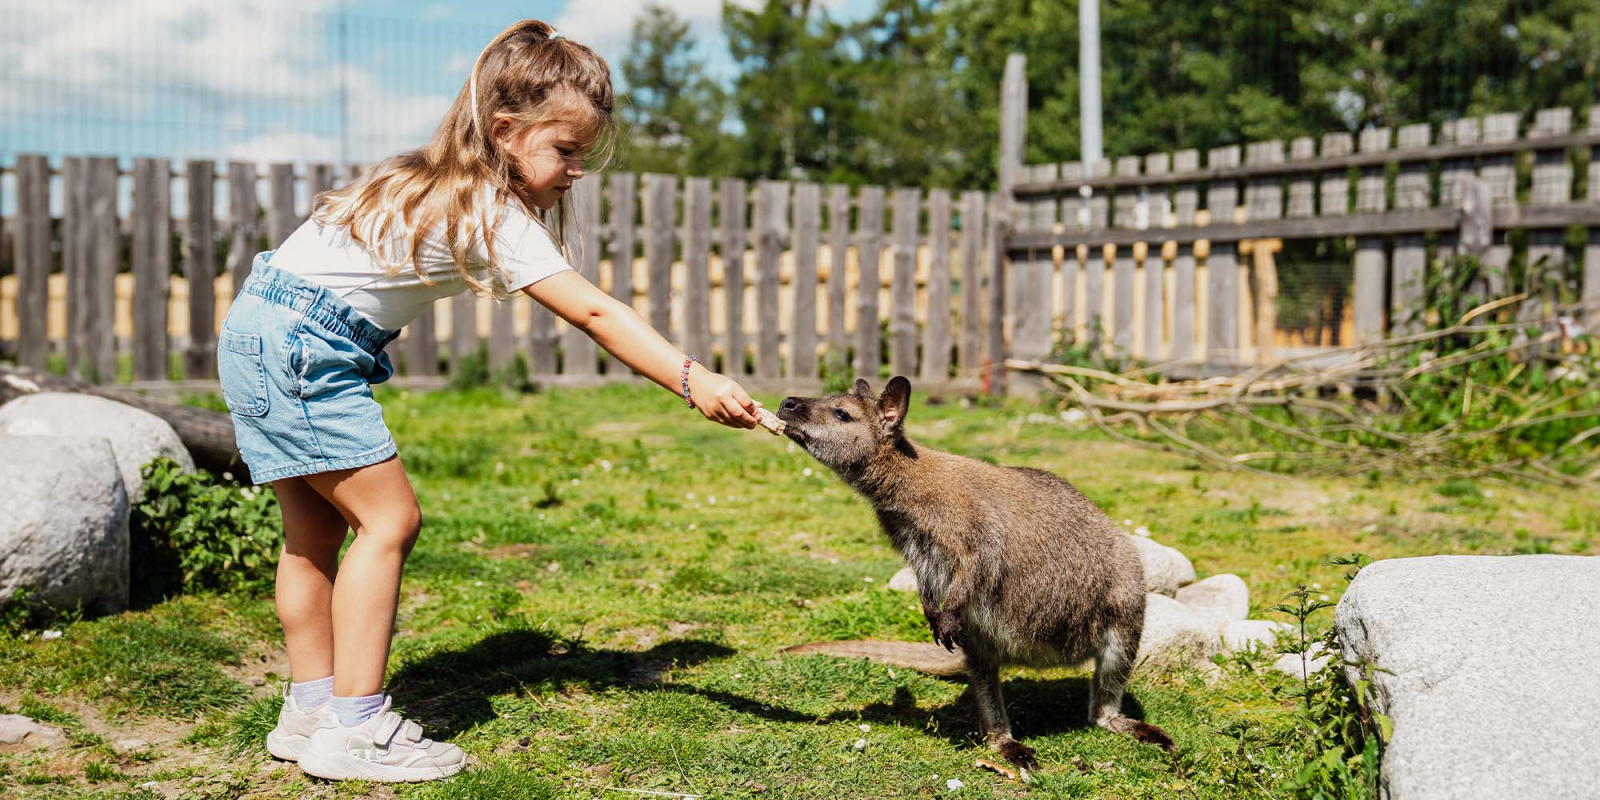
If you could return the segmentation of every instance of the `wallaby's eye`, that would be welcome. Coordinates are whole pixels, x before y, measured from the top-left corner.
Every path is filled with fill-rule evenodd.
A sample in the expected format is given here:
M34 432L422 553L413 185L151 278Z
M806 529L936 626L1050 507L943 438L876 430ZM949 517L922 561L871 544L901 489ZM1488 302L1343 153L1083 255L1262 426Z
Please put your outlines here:
M842 409L834 408L833 411L834 416L840 421L847 423L852 421L852 418L849 413Z

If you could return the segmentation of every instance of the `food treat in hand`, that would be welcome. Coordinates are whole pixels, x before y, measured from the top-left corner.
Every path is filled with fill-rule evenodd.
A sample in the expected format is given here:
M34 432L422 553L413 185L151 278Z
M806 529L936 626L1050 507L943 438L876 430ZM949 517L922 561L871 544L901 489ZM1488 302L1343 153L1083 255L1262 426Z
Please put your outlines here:
M786 427L786 423L779 419L775 414L764 408L759 408L756 413L759 423L774 435L779 435L783 433Z

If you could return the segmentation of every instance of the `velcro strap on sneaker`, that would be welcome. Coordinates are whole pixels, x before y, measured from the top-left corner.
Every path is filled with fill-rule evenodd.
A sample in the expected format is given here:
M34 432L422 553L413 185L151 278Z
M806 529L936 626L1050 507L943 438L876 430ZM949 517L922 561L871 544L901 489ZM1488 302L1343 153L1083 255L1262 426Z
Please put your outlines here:
M376 728L373 734L373 742L380 747L388 747L392 742L396 734L400 732L407 722L398 714L392 711L386 711L380 717Z

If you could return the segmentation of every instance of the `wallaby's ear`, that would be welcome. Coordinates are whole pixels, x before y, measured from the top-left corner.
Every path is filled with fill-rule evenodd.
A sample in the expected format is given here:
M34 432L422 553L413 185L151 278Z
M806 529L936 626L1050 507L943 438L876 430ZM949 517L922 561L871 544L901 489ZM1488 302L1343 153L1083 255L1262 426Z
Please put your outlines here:
M902 426L908 410L911 386L907 378L899 375L890 380L878 402L881 420L886 433Z
M853 390L855 395L863 399L868 400L875 399L875 395L872 390L870 385L864 378L858 378L854 383Z

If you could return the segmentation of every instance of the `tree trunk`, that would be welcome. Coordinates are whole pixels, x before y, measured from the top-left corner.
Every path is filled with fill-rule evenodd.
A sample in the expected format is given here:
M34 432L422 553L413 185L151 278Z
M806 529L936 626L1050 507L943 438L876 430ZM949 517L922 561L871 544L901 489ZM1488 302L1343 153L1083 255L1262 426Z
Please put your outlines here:
M171 425L199 467L214 472L231 471L239 480L248 481L248 469L240 458L235 441L232 421L228 414L161 401L131 391L93 384L24 367L0 367L0 405L20 396L45 392L80 393L102 397L140 409L162 418Z

